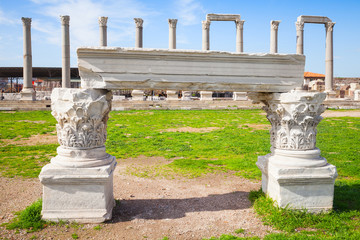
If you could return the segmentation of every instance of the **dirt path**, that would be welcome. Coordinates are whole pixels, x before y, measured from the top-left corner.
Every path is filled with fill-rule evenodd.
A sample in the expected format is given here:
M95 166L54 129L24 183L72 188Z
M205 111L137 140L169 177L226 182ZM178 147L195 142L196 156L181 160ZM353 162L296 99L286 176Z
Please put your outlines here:
M330 117L360 117L360 110L344 111L340 111L326 110L321 116L325 117L323 118Z
M115 199L120 199L120 206L115 207L113 219L109 222L101 225L102 230L93 230L94 224L87 224L78 229L55 226L50 226L39 232L26 234L23 230L18 234L0 227L0 238L19 239L28 239L34 235L41 239L71 239L71 234L75 232L79 235L80 239L161 239L166 236L170 239L199 239L226 234L235 234L235 230L240 228L245 229L245 233L237 236L263 236L273 229L262 224L260 220L256 218L248 198L249 191L259 189L261 183L251 181L230 175L220 174L214 174L192 179L181 178L169 179L158 178L152 179L126 175L126 168L132 164L144 165L147 161L156 164L157 159L141 157L119 163L114 176L114 193ZM12 212L22 210L41 196L42 188L37 178L28 180L0 178L0 223L8 222L13 216Z

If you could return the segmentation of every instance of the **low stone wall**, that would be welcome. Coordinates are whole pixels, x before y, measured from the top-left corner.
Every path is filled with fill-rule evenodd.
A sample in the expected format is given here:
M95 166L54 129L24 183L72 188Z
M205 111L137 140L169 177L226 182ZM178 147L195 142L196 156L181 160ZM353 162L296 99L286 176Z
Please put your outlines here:
M168 101L130 101L126 100L118 101L116 100L112 102L112 111L135 110L190 110L213 109L258 109L262 108L263 104L252 104L251 100L245 101L224 100L202 101L198 100L184 101L180 100ZM51 110L51 100L25 101L18 100L14 101L0 101L0 111L19 110ZM360 101L346 100L324 100L324 105L329 108L340 109L360 109Z

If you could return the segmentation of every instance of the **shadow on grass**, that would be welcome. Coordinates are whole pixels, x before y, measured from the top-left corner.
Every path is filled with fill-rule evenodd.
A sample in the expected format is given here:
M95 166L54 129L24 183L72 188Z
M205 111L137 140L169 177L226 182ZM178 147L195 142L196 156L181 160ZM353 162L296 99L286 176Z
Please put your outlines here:
M113 219L109 222L112 223L130 221L134 219L173 219L185 217L187 213L194 212L211 211L236 210L250 208L251 204L248 198L248 192L238 191L224 194L210 195L206 197L189 198L181 199L145 199L121 200L119 205L114 208L113 215Z
M342 211L355 210L360 211L360 180L338 180L340 181L336 181L334 191L334 209L337 211Z

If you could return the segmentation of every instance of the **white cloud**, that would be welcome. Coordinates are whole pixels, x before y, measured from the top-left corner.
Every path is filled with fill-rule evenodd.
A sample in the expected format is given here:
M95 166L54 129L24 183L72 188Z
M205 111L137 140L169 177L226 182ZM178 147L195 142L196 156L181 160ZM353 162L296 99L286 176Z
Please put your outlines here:
M201 18L204 18L205 11L203 7L200 3L195 0L180 0L175 4L176 8L176 11L179 19L179 23L183 25L192 25L199 24L201 20Z
M125 37L134 36L135 26L131 18L138 17L145 17L152 13L142 5L145 5L136 1L126 0L111 0L107 1L85 0L64 0L60 1L56 0L31 0L35 3L39 5L39 13L52 19L52 23L41 21L34 21L33 28L46 34L48 42L59 44L61 43L60 30L60 15L70 15L70 27L71 45L73 49L80 46L97 46L99 43L99 33L98 16L105 16L109 17L108 24L108 35L112 34L110 41L116 41ZM116 32L115 32L111 29L116 29Z

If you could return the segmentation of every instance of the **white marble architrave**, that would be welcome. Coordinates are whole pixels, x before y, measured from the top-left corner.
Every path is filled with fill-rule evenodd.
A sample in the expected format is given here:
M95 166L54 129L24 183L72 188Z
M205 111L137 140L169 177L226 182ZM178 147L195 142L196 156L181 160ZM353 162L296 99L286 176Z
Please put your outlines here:
M30 18L24 18L23 16L22 20L23 24L23 35L24 39L23 46L23 74L24 82L22 91L20 92L21 98L21 100L32 100L32 101L36 100L36 94L33 88L32 83L32 78L33 74L32 71L32 58L31 37L31 23L32 19Z
M262 101L265 105L264 109L267 113L267 117L272 126L270 131L271 153L265 156L259 156L257 164L262 172L262 185L263 191L276 201L281 208L289 205L290 208L299 209L307 209L312 212L326 211L332 209L334 190L334 182L337 176L336 167L328 163L325 158L320 156L320 151L316 146L316 141L317 125L323 119L320 115L325 109L322 103L326 96L326 93L315 93L299 90L293 90L287 93L252 93L248 96L256 102Z
M58 122L56 126L58 136L58 140L60 145L57 150L58 155L51 159L51 163L43 167L39 176L40 180L43 185L43 207L42 211L43 219L54 221L65 220L83 222L91 222L96 223L111 219L114 204L113 191L113 174L116 164L116 158L106 153L104 144L106 140L107 132L106 132L108 116L111 109L111 101L112 95L110 91L106 90L84 89L55 88L52 93L51 97L52 103L52 114Z

